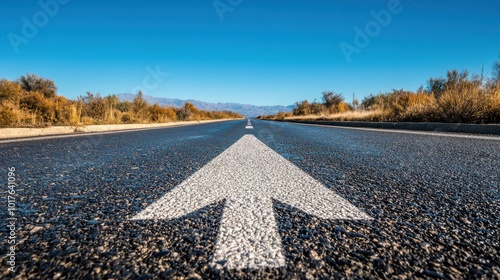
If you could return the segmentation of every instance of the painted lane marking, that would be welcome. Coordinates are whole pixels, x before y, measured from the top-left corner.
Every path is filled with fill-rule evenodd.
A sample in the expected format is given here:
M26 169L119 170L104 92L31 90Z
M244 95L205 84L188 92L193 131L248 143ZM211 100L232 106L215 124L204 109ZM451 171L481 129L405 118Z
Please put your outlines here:
M247 134L226 150L161 198L132 218L132 220L156 219L165 219L169 220L179 218L213 203L226 199L214 255L211 264L214 268L241 269L261 269L267 267L280 267L286 264L281 245L281 239L278 232L273 210L272 198L324 219L372 219L369 216L329 189L260 141L255 136Z
M250 119L248 119L247 124L245 128L246 129L253 129L253 127L251 123Z

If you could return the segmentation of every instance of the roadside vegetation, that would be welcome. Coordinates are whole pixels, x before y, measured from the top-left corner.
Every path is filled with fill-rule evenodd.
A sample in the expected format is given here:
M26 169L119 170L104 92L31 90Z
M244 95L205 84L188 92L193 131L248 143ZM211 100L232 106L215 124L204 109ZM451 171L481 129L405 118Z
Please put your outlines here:
M461 123L500 123L500 62L495 62L493 69L493 78L486 80L482 76L470 75L468 71L460 72L456 70L448 71L445 78L432 78L427 81L426 88L421 87L417 92L395 89L390 92L369 95L360 102L355 100L350 104L346 103L342 94L331 91L322 92L322 102L304 100L296 103L293 112L281 112L276 115L264 116L259 116L260 119L285 120L311 120L352 121L397 122L438 122Z
M241 114L225 111L206 111L198 109L192 103L186 103L182 108L166 107L155 104L148 104L144 99L142 92L138 93L133 101L120 101L116 95L102 97L99 93L95 94L87 92L85 96L81 96L74 100L70 100L57 94L57 87L53 81L33 74L28 74L14 81L0 79L0 127L45 127L55 125L70 125L74 126L100 124L160 123L182 121L244 118Z

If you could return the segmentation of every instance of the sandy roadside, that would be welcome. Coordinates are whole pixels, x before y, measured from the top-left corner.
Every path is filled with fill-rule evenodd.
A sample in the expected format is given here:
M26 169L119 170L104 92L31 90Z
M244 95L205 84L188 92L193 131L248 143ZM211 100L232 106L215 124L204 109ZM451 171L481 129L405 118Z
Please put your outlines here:
M104 125L71 126L56 126L45 128L0 128L0 139L10 139L32 137L43 136L58 135L82 133L102 132L113 131L154 128L178 126L191 125L206 123L228 121L225 119L223 120L190 121L165 123L145 124L126 124Z

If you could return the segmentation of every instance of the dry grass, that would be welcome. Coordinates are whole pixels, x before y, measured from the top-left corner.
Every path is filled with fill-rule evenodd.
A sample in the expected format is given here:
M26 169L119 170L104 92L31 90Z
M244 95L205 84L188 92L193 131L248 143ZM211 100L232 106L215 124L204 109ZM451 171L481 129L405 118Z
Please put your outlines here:
M385 121L389 120L390 112L378 109L376 110L354 111L346 111L341 113L327 114L324 113L316 115L315 114L301 115L294 115L291 113L287 113L281 112L276 115L264 116L260 116L261 119L282 120L305 120L328 121Z
M17 81L9 81L5 79L0 79L0 127L46 127L52 125L69 125L77 127L84 125L132 123L159 123L175 121L222 119L238 119L244 117L239 114L227 111L219 112L212 112L200 110L190 103L186 103L183 108L163 107L157 104L151 105L147 103L140 92L136 97L133 102L121 101L114 95L104 97L88 92L86 96L79 97L77 101L69 100L62 96L57 96L55 84L50 80L39 78L35 75L29 75L28 80L37 84L49 85L51 87L32 90L32 87L23 87L20 82L24 77Z
M347 104L342 101L337 105L329 107L327 103L309 102L305 100L296 103L296 108L290 113L281 112L276 115L266 116L261 116L262 119L287 120L347 121L356 121L427 122L478 123L500 123L500 80L489 80L485 83L482 78L475 76L470 77L467 71L459 72L454 70L447 73L447 78L431 79L435 83L426 90L422 89L415 93L410 91L400 90L368 96L362 101L361 106L364 110L354 110Z
M415 94L410 96L409 101L407 106L400 114L397 118L401 121L422 122L429 122L438 119L437 106L437 101L433 94Z
M496 85L498 86L493 86L489 88L486 92L486 96L485 98L487 105L485 115L487 116L484 116L492 121L490 122L496 123L500 123L500 85Z
M35 114L29 111L30 110L20 109L15 106L0 106L0 127L10 127L14 126L23 127L46 126L44 125L36 125L40 122L40 118Z
M478 86L466 85L456 88L446 89L443 93L437 100L437 113L441 115L445 122L462 122L467 123L480 121L483 117L487 108L486 97Z

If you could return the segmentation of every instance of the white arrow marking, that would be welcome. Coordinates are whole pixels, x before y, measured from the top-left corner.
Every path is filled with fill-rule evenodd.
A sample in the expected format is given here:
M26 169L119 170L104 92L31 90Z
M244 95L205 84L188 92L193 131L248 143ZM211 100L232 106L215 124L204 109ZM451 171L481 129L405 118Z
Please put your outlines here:
M229 269L258 269L266 267L279 267L285 265L285 259L282 252L281 241L274 216L272 198L324 219L371 219L369 216L329 189L265 145L253 135L245 135L238 141L157 201L135 216L132 220L155 219L173 219L181 217L215 202L226 199L212 265L222 265Z

